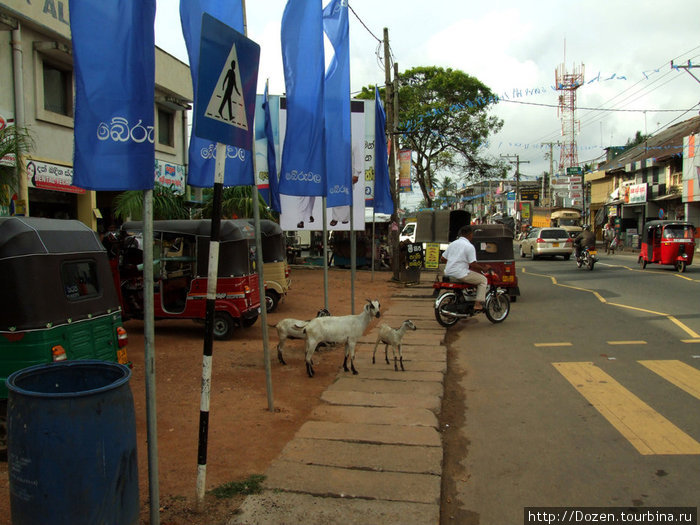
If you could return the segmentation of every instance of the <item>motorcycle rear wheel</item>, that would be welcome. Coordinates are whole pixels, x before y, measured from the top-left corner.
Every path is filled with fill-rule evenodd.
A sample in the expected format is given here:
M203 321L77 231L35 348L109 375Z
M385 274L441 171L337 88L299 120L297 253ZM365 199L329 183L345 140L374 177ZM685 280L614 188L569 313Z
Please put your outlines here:
M457 295L453 292L447 292L439 297L436 301L434 311L436 320L442 327L451 327L459 321L459 317L453 317L443 312L443 310L446 306L454 304L457 302Z
M487 296L485 306L485 313L488 319L493 323L499 323L504 321L508 317L510 309L510 301L507 294L501 293L491 295Z

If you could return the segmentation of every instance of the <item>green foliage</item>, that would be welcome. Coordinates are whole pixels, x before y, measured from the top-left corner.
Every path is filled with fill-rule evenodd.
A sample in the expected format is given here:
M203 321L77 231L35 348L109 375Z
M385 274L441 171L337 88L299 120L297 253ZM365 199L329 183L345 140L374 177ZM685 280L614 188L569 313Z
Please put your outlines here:
M229 482L212 489L209 493L213 495L218 499L230 498L236 495L248 495L262 493L262 484L265 479L265 475L252 475L244 481L234 482Z
M14 154L19 167L0 165L0 205L9 205L9 200L12 194L19 183L19 177L25 174L24 164L22 161L22 157L31 151L34 146L33 140L26 128L18 128L15 126L7 126L0 131L0 159L9 154ZM5 187L10 188L9 192L5 190Z
M185 204L184 196L177 194L169 188L156 183L153 192L153 210L154 220L188 219L190 217L188 208ZM143 191L125 191L114 198L115 216L124 220L128 219L139 220L143 219Z
M224 188L222 194L222 217L253 218L253 188L250 186L236 186ZM260 217L262 219L276 220L275 214L267 205L262 196L258 193L258 202ZM210 218L212 214L213 202L211 198L204 204L203 213L204 217ZM206 192L210 195L211 191Z
M399 127L401 146L412 150L416 179L424 196L426 204L433 205L428 193L436 184L436 174L447 171L457 174L460 180L478 179L501 176L509 169L503 161L484 157L483 148L489 136L502 128L503 121L488 114L488 107L497 100L490 89L476 78L461 71L431 66L414 68L399 75Z

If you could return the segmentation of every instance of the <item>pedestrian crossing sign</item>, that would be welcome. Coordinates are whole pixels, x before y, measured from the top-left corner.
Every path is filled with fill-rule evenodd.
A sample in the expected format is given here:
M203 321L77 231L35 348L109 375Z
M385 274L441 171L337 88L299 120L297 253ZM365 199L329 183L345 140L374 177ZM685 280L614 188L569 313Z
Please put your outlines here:
M203 13L197 93L195 93L195 108L194 131L195 136L252 151L253 129L260 48L256 43L208 14Z

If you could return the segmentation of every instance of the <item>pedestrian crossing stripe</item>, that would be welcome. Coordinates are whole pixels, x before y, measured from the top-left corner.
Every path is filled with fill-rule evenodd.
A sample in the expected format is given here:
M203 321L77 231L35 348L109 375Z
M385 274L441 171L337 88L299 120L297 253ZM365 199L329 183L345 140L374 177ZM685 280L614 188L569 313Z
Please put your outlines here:
M240 70L235 42L231 48L226 61L220 74L215 88L211 96L204 116L247 131L248 127Z
M700 400L700 370L677 360L644 360L639 363L676 386L696 398Z
M637 450L641 455L700 455L700 444L624 387L600 368L589 362L561 362L552 364L572 386L600 412Z

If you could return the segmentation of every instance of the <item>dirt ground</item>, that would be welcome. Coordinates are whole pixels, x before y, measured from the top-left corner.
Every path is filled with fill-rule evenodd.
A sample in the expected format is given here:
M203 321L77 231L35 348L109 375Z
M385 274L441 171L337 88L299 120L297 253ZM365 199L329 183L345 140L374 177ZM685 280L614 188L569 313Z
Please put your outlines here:
M277 336L275 328L269 328L269 341L274 411L268 409L261 324L259 319L251 328L239 330L230 341L214 343L213 368L208 445L206 486L208 491L229 482L245 480L252 475L263 474L320 401L320 396L334 379L343 362L343 351L341 347L318 351L314 359L316 376L311 380L305 372L302 341L290 341L285 353L286 367L277 362ZM157 321L156 326L156 380L160 506L161 524L166 525L224 524L241 502L242 496L219 500L208 494L203 509L196 509L197 454L203 339L203 326L190 321ZM129 357L133 364L131 383L137 423L139 476L141 499L141 524L150 523L146 429L146 411L142 321L130 321L125 324L129 337ZM310 319L324 306L323 270L294 267L291 272L292 284L289 294L274 313L268 315L268 324L274 324L284 318ZM380 300L383 311L390 307L390 297L398 285L390 282L391 273L376 271L372 282L370 271L358 271L355 286L356 313L360 311L366 298ZM350 315L350 271L332 268L329 272L329 309L333 315ZM6 462L0 464L0 525L9 525L9 487Z

